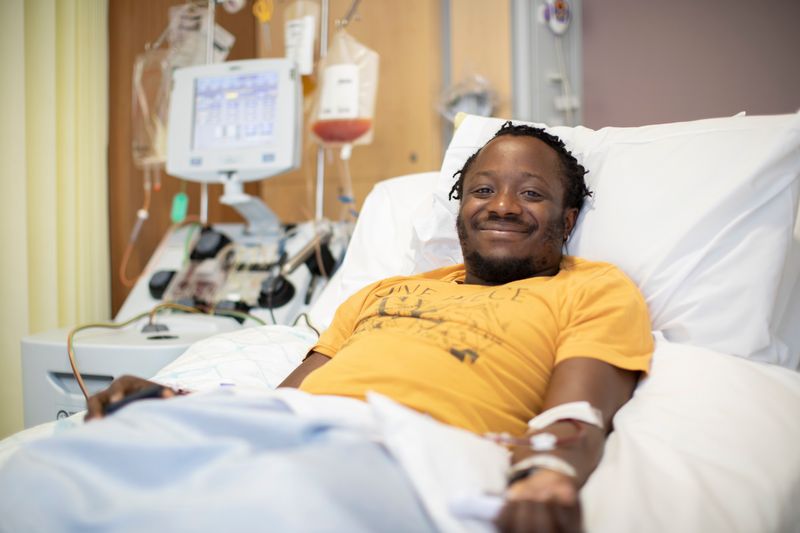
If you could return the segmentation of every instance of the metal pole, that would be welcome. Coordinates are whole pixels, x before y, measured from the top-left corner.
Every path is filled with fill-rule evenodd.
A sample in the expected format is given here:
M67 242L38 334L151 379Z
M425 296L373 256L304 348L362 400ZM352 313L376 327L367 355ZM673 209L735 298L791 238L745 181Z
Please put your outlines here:
M325 152L322 147L318 147L317 154L317 163L316 172L317 176L316 191L316 200L315 217L317 221L322 221L324 212L324 191L325 169ZM329 6L329 0L322 0L321 9L320 32L320 49L319 54L321 60L327 56L328 40ZM319 73L320 77L323 74Z
M215 8L216 0L208 0L207 19L207 31L206 54L206 64L212 64L214 61L214 44L215 22Z
M440 0L440 44L441 50L440 54L441 62L442 87L447 88L451 86L452 82L452 50L451 41L452 31L451 24L452 12L450 0ZM441 133L442 149L441 157L451 141L453 134L453 124L448 120L442 116L440 120L442 127Z
M206 59L206 64L212 64L214 61L214 44L215 22L215 0L208 0L207 17L207 24ZM202 225L207 225L208 213L208 186L207 182L201 182L200 217Z
M512 22L511 40L512 60L512 82L513 92L512 115L518 119L530 121L541 118L538 108L534 113L533 82L534 77L539 71L539 65L533 62L538 61L535 25L537 23L532 3L527 0L512 0L511 4Z

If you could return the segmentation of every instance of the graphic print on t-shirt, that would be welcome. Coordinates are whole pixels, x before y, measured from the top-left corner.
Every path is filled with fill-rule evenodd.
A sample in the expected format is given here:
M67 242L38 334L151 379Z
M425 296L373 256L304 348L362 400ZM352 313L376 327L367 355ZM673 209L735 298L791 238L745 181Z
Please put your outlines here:
M362 334L368 331L398 329L415 337L439 346L462 362L470 364L477 362L483 353L501 343L512 322L525 319L519 313L530 300L525 301L529 291L525 288L509 286L483 287L466 294L449 294L427 284L410 282L379 289L375 292L376 302L363 311L353 335L347 344L356 340ZM466 327L454 328L452 323L459 323Z

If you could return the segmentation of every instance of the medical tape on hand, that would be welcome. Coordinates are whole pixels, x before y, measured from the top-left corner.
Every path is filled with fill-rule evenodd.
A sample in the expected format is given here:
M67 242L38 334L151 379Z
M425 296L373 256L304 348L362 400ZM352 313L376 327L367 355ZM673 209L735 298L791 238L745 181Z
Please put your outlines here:
M509 479L515 478L518 473L524 472L528 473L537 468L541 468L557 472L570 477L577 478L577 473L574 467L562 458L549 454L540 454L530 456L514 464L509 470L508 475Z
M594 407L587 401L577 401L558 405L539 414L528 422L529 429L537 430L541 430L561 420L573 420L592 425L602 430L604 429L602 414L600 410Z

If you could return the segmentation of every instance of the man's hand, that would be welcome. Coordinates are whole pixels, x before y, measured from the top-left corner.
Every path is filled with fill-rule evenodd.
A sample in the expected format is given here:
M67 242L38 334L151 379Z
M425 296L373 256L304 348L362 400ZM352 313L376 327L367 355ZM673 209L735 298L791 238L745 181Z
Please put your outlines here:
M134 376L126 375L114 380L109 387L98 393L90 397L87 401L88 412L85 418L86 421L97 418L102 418L106 413L106 409L109 404L120 401L127 396L147 388L158 385L156 383L140 378ZM168 398L177 395L177 392L165 387L161 393L161 398Z
M578 497L578 489L575 480L560 473L540 468L530 476L514 483L507 491L507 502L495 520L495 524L500 532L575 533L582 531L580 509Z

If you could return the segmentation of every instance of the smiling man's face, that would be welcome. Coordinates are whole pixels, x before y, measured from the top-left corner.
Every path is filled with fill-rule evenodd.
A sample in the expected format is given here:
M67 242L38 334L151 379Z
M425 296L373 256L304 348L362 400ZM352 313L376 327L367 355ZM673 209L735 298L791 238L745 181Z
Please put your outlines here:
M561 249L577 218L577 208L564 209L564 180L558 155L552 148L538 139L527 136L502 135L493 139L483 147L464 177L463 192L457 220L457 228L467 271L465 283L496 285L536 276L548 276L557 274L562 255Z

